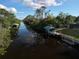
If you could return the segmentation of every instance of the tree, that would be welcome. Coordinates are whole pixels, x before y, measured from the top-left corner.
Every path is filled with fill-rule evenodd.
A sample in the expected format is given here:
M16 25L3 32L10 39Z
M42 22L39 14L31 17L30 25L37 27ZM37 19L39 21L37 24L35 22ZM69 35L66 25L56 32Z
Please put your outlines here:
M62 12L57 16L57 20L58 19L60 24L64 24L65 18L66 18L66 14Z
M25 18L23 21L28 24L30 25L34 23L37 23L38 19L37 21L36 18L34 16L30 15L29 15L26 17Z
M76 16L75 22L79 24L79 15L77 18Z
M43 6L39 9L41 9L41 15L40 15L42 19L45 17L45 11L46 7L44 6Z
M44 6L40 7L42 8L36 9L36 10L35 14L37 19L43 19L45 16L45 11L46 7Z
M0 9L0 22L2 22L3 27L8 27L14 23L16 23L18 20L19 24L21 22L16 18L14 14L10 13L4 9Z
M68 14L66 13L60 12L62 13L58 13L60 14L56 17L57 23L59 26L59 27L63 27L66 23L64 22L66 22L66 18Z
M65 24L66 23L67 24L71 24L75 23L75 21L76 17L71 15L68 15L66 18Z

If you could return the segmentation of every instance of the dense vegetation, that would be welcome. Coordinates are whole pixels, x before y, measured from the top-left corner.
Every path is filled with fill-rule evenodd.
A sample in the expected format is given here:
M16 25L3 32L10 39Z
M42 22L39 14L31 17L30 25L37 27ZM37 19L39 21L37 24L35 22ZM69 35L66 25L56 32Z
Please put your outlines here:
M16 23L20 24L20 20L17 19L14 14L10 13L4 9L0 9L0 55L3 55L6 51L4 50L8 47L12 40L11 39L12 35L11 32L11 28L12 24Z
M68 27L69 25L70 24L79 23L79 15L78 17L70 15L67 13L60 12L59 15L55 16L50 13L49 14L50 10L47 12L45 12L45 7L41 7L41 8L36 10L35 13L34 17L33 15L29 15L24 19L24 23L25 23L30 26L32 27L29 27L34 29L37 28L41 28L47 25L51 25L50 24L54 26L55 27L59 28L64 27ZM42 15L42 16L41 17L41 15Z
M79 34L78 33L79 31L75 29L76 30L71 30L70 27L71 24L79 24L79 16L73 16L67 13L60 12L59 15L55 16L53 14L49 13L51 11L49 10L50 11L45 11L46 8L45 7L41 7L41 8L36 10L35 13L34 17L33 15L29 15L24 19L24 23L30 27L32 29L39 32L42 31L45 26L50 25L51 25L58 29L59 28L67 28L63 30L61 30L62 33L73 36L76 38L79 38Z

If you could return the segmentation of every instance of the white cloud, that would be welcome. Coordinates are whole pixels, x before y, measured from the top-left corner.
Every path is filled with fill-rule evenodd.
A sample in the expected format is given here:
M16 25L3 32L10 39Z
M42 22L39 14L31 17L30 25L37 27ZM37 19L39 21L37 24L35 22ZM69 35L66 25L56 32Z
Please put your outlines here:
M9 9L9 12L12 13L17 13L17 10L16 9L12 7L12 8Z
M40 8L42 6L47 6L45 7L52 6L57 6L62 5L63 1L62 3L63 0L17 0L20 2L24 4L29 7L36 8Z
M17 13L17 10L13 7L9 8L1 4L0 5L0 9L4 9L11 13Z
M7 7L1 4L0 5L0 9L7 9Z

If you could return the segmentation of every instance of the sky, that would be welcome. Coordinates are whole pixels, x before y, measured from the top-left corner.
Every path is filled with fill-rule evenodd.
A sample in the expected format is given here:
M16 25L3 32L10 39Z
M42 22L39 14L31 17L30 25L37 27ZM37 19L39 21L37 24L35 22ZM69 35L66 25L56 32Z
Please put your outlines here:
M56 16L57 15L61 12L68 13L74 16L79 16L79 0L0 0L0 8L2 8L8 10L10 12L15 14L17 18L22 19L23 19L28 15L34 15L36 9L41 7L42 6L46 6L47 8L47 10L51 10L51 13Z

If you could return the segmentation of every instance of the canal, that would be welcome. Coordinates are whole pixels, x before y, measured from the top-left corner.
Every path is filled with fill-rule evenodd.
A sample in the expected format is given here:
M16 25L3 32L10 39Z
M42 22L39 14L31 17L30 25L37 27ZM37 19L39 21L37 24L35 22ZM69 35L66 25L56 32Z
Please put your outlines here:
M38 42L36 41L39 40L38 38L36 40L35 37L36 34L27 29L27 28L24 23L21 22L21 23L18 33L18 38L17 36L15 40L14 38L14 40L9 47L8 46L7 52L3 57L3 59L77 59L78 57L78 52L71 48L64 47L63 44L58 44L56 39L50 39L52 38L46 39L47 41L45 44L45 42L39 45L33 46L34 45ZM40 39L42 40L44 41L45 39L43 38ZM39 37L40 38L40 35Z
M16 41L17 44L21 44L32 45L35 43L34 36L34 34L29 30L27 28L23 22L21 22L21 24L19 28L18 35L18 36L15 41Z

